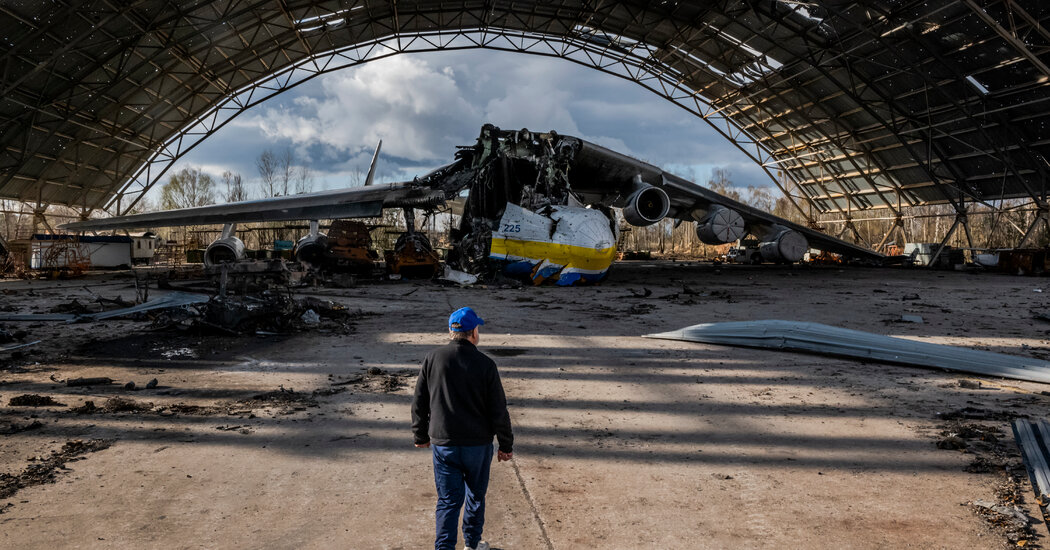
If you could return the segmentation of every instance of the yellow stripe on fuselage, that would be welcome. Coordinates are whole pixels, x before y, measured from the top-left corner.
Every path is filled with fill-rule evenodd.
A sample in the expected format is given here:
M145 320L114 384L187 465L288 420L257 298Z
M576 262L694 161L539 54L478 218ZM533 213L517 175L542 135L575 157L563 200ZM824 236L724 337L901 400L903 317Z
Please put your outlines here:
M551 263L591 271L603 271L609 268L616 255L616 246L600 249L549 242L520 240L503 238L493 238L491 242L490 255L504 257L509 260L516 259L526 259L538 262L546 260Z

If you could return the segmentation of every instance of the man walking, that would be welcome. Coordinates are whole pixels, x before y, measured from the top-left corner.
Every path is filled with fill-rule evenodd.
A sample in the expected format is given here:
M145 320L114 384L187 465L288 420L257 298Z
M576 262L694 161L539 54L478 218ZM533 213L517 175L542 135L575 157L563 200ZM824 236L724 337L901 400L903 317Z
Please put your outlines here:
M505 395L495 362L476 348L480 338L478 327L485 322L468 306L451 313L449 320L450 342L428 354L423 363L416 385L412 408L412 424L415 446L421 448L432 447L437 498L435 550L453 550L456 546L459 511L466 499L463 523L463 535L467 550L489 550L488 543L481 541L484 522L485 500L493 451L493 435L498 439L498 462L512 459L513 434Z

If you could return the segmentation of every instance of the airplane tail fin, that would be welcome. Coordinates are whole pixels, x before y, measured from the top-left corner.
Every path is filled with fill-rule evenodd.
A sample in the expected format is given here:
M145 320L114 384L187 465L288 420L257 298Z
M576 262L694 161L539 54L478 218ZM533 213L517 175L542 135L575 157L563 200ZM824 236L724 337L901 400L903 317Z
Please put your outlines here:
M369 186L373 184L374 177L377 165L378 160L378 156L382 145L382 140L380 140L377 146L372 160L370 166L364 185Z

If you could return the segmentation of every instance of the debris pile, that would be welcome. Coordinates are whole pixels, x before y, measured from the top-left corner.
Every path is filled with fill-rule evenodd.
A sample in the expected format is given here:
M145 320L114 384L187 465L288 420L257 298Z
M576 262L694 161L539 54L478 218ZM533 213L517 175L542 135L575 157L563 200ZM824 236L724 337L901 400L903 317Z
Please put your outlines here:
M1033 537L1034 533L1030 526L1029 518L1020 506L1009 504L998 504L981 499L977 499L971 503L975 512L984 518L986 522L1002 534L1012 543L1017 546L1023 546Z
M65 469L65 463L77 460L83 455L105 449L112 444L112 440L96 439L86 441L76 440L66 442L60 450L52 451L49 456L32 459L35 463L29 465L20 473L16 475L0 473L0 499L9 498L23 488L54 482L56 478L56 469Z
M14 359L20 359L24 356L22 351L14 351L27 347L32 346L39 343L39 341L25 342L28 334L25 330L19 330L9 331L4 329L3 325L0 325L0 352L13 352L11 356Z
M174 329L231 335L256 334L269 334L307 330L332 333L349 334L353 331L352 320L362 315L332 301L310 297L296 299L288 289L280 290L265 290L256 294L229 296L224 293L214 296L181 292L173 292L138 305L131 305L124 300L97 297L96 301L103 306L111 303L120 309L97 311L75 300L53 307L50 313L0 313L0 320L28 322L90 322L116 318L127 318L151 322L156 330ZM25 338L24 330L10 335L0 327L0 352L15 348L4 346L5 342ZM32 344L17 344L18 348Z
M1007 539L1012 546L1024 546L1033 540L1035 533L1025 509L1023 485L1025 470L1018 452L1012 445L1004 445L1004 432L1000 424L1016 415L1006 412L967 407L938 415L943 422L936 444L938 448L960 452L973 457L963 470L973 474L995 476L995 502L978 499L968 503L974 512L985 520L992 529Z
M251 410L269 408L276 409L278 414L291 414L297 411L303 411L309 408L319 407L317 400L310 394L287 389L282 386L277 390L255 395L250 398L232 403L228 408L231 412L237 408Z
M52 397L33 394L24 394L19 396L13 397L9 400L9 406L39 407L52 406L66 406L65 404L55 401Z
M107 400L100 406L96 406L93 401L87 401L81 406L70 409L71 413L78 414L108 413L131 412L146 412L152 410L154 407L153 403L145 403L120 397L114 397Z
M232 335L253 334L270 334L311 330L349 334L354 330L351 321L360 315L334 302L308 297L296 300L289 293L265 291L259 295L235 297L216 297L204 303L162 311L153 318L153 327L157 329L192 329L204 332L215 332Z
M332 387L342 387L353 385L364 391L390 393L398 390L406 386L409 379L415 377L416 373L410 370L403 370L396 373L388 373L377 367L370 367L365 374L351 377L347 379L337 380L333 379L330 383ZM330 390L320 390L315 394L322 395L330 395L337 392Z

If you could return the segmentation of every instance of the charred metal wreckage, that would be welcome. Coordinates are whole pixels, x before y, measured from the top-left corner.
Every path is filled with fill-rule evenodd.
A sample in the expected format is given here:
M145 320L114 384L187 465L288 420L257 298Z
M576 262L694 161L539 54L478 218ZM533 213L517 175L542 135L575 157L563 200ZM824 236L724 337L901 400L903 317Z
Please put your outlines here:
M634 226L649 226L666 218L695 223L698 237L707 244L733 243L751 234L757 241L755 254L766 262L796 262L811 248L862 260L877 261L881 255L756 209L664 171L659 168L576 137L522 130L507 131L485 124L475 145L460 147L453 162L409 182L372 185L378 149L364 187L71 223L62 228L84 231L189 225L226 224L222 236L206 249L205 263L212 266L244 260L244 245L234 234L235 223L310 219L310 232L297 242L296 259L321 269L349 256L336 252L335 240L346 246L351 239L344 227L338 240L320 232L319 219L376 218L387 208L403 208L408 228L386 260L390 266L429 275L437 271L437 259L428 240L414 229L415 210L432 212L449 207L461 214L459 226L451 230L451 247L446 262L453 268L484 277L498 273L532 281L571 285L594 282L604 279L616 255L619 232L617 208L625 221Z

